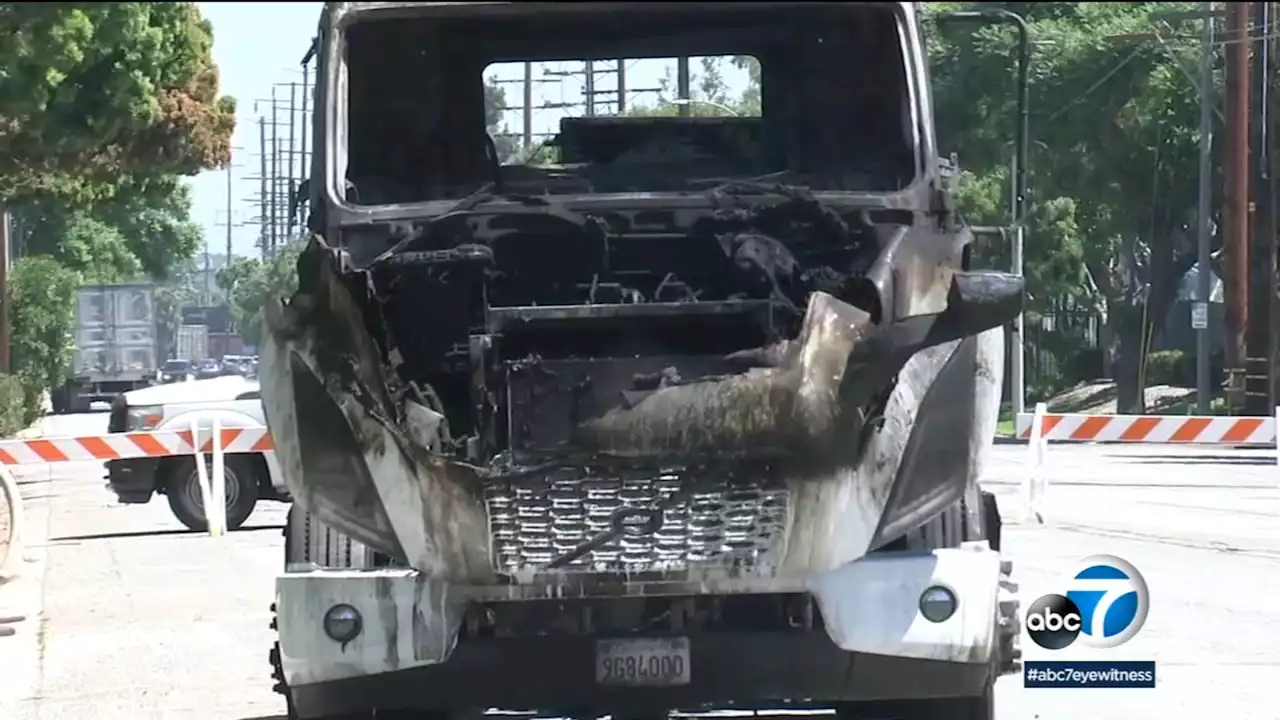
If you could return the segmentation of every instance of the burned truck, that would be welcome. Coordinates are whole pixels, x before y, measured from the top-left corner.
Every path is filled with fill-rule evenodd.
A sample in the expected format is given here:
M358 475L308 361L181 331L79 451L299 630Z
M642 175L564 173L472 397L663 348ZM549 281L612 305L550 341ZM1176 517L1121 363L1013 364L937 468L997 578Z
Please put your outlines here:
M292 717L447 717L496 707L572 716L655 716L696 708L828 707L843 717L991 718L995 680L1018 667L1018 618L994 500L976 484L994 432L1002 385L1004 325L1021 312L1022 278L970 266L972 238L953 205L954 162L937 149L921 26L913 3L430 3L327 3L316 45L315 158L306 189L310 238L299 260L297 293L267 306L261 376L267 420L294 504L286 529L285 572L278 577L271 665ZM666 117L566 116L545 151L505 159L486 129L485 68L493 63L608 62L707 56L753 57L760 63L760 112L722 118L695 111Z

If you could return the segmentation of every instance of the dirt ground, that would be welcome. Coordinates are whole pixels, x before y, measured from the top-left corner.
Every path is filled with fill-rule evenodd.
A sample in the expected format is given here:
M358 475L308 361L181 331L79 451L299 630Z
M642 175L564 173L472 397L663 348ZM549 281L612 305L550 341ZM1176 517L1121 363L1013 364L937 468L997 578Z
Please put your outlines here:
M1047 400L1048 411L1053 412L1083 413L1090 414L1115 414L1117 408L1115 383L1106 379L1082 383ZM1146 406L1150 412L1159 412L1181 404L1194 403L1196 394L1196 389L1164 385L1158 385L1146 388Z

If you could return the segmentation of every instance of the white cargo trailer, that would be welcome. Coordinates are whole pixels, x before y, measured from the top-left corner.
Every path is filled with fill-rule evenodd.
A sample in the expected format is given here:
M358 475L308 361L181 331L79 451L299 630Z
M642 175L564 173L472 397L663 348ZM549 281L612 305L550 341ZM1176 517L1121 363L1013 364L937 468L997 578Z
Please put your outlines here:
M71 378L55 400L55 410L88 411L94 402L110 402L117 394L153 384L157 376L157 331L154 286L149 283L82 286L77 292L76 307L75 345Z

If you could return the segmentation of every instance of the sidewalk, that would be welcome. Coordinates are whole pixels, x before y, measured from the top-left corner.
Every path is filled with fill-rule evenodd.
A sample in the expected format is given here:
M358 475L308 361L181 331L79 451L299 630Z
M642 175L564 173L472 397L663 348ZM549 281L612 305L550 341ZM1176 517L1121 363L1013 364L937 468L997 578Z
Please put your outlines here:
M51 489L51 465L13 468L24 507L24 527L20 557L13 558L9 565L10 576L0 577L0 664L5 670L0 676L0 717L15 718L19 716L19 706L38 693L40 685L40 657L41 615Z

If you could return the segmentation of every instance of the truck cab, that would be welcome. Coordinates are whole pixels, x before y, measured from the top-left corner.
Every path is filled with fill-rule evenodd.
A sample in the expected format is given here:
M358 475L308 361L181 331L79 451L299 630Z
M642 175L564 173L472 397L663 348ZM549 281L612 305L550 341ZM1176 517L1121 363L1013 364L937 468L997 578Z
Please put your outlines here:
M953 208L954 164L938 154L920 21L913 3L721 2L435 3L328 3L321 21L308 239L294 296L265 307L261 395L286 485L294 499L276 605L279 638L270 658L293 717L382 717L401 709L441 718L493 707L586 716L656 716L692 708L832 707L842 717L991 718L995 678L1016 668L1017 611L999 549L999 510L976 482L994 433L1001 389L1004 325L1021 311L1023 279L970 266L972 236ZM676 69L708 56L749 58L760 66L760 111L749 114L677 112L654 118L581 113L561 119L547 152L502 153L486 130L485 73L495 63L578 62L585 72L660 59Z

